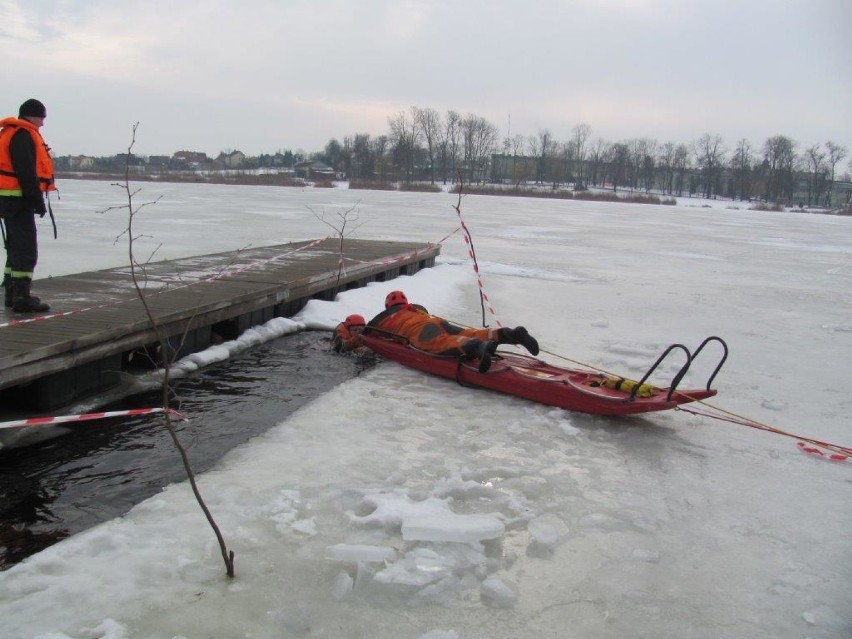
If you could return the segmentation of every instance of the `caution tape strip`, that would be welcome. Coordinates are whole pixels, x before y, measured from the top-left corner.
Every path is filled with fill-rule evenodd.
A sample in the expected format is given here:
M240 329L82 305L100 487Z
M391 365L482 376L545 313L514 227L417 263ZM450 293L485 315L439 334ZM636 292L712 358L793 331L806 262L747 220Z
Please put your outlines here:
M850 456L836 453L827 453L815 447L810 447L801 441L796 444L804 452L820 456L832 461L846 461Z
M454 208L459 219L460 225L464 232L464 240L468 247L468 253L470 257L483 303L487 308L498 327L503 327L502 323L498 319L496 312L491 304L482 279L474 249L471 235L462 215L460 205L456 205ZM484 312L483 314L483 324L484 322Z
M416 249L406 254L391 258L383 258L380 260L362 260L341 256L340 263L349 262L359 264L381 264L386 266L399 262L403 262L418 257L422 251Z
M214 281L239 274L257 267L263 266L305 250L312 248L328 239L328 236L309 243L309 244L269 258L252 262L237 268L221 272L212 276L178 286L165 288L156 292L153 296L167 291L171 292L192 286L199 283ZM134 295L123 299L110 301L102 304L78 308L67 311L46 314L0 323L0 329L19 326L31 323L55 319L119 305L138 300L138 296ZM343 260L361 263L379 263L387 265L417 257L420 252L416 250L408 254L395 258L386 258L379 261L363 261L350 258L340 258ZM463 227L459 226L437 243L441 244Z
M175 410L169 408L154 407L150 408L132 409L126 410L89 413L74 415L50 416L0 422L0 429L6 429L43 426L98 420L115 417L134 416L162 413L173 415L181 420L187 420L187 417Z
M209 277L204 278L178 286L170 287L165 287L150 296L151 298L164 292L172 292L201 283L214 281L239 274L248 270L271 263L283 258L308 249L329 238L325 237L314 241L306 245L266 259L254 261L235 269L221 272ZM79 308L67 311L14 320L0 324L0 329L69 316L118 305L138 300L138 296L133 296L97 305Z
M696 403L714 411L719 414L704 412L678 405L674 410L758 429L798 440L797 445L802 451L834 461L845 461L852 456L852 447L847 447L806 437L777 428L737 414L712 404L704 400L695 399L680 391L675 391L679 395L691 399ZM603 369L587 363L572 359L557 353L542 348L542 353L547 353L563 360L609 375L614 374ZM831 452L827 453L820 449Z
M697 403L721 414L714 414L680 406L676 407L675 410L687 413L745 426L798 440L796 445L804 452L820 456L833 461L845 461L852 456L852 448L815 439L785 431L779 428L745 417L736 414L702 400L696 400ZM688 398L688 394L678 393ZM831 452L824 452L820 449Z

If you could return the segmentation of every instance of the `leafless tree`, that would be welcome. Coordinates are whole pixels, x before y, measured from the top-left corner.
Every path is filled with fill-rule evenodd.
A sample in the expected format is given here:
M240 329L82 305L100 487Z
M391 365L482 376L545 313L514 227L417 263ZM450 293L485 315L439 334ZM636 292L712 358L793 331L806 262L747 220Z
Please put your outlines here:
M656 140L644 137L630 140L629 143L631 154L631 160L633 176L632 185L636 188L643 188L649 192L654 185L656 170L656 157L658 144Z
M643 162L644 154L644 141L640 138L631 138L625 142L628 150L627 160L625 168L625 180L627 185L634 189L638 187L640 179L640 170Z
M567 184L573 180L575 180L573 171L575 167L575 159L577 155L576 142L572 139L565 142L556 144L555 152L553 155L553 168L551 171L551 178L554 190L559 183L563 183Z
M390 139L393 146L394 159L397 165L403 167L408 181L414 180L415 174L415 167L416 157L420 135L420 131L416 119L417 107L411 107L410 112L403 111L389 119L390 133Z
M574 127L572 139L575 165L574 174L576 188L584 188L586 178L585 171L587 148L592 129L588 124L579 124Z
M469 113L460 123L460 129L464 147L463 152L464 160L468 173L468 181L481 181L486 173L487 165L498 141L498 129L484 118Z
M704 197L710 198L717 194L719 187L718 182L721 174L720 169L724 160L725 151L723 145L723 138L719 135L712 135L706 132L695 144L695 153L697 162L702 174Z
M516 134L510 138L508 137L504 139L504 151L506 155L511 157L511 164L508 172L508 176L511 181L516 187L531 177L532 173L530 164L525 157L518 158L519 155L523 157L526 140L522 134Z
M554 153L556 142L552 134L549 129L541 129L537 137L533 136L529 136L529 146L531 155L537 158L538 166L536 181L538 183L543 183L549 180L549 159Z
M362 225L359 221L359 216L360 212L358 208L360 201L348 209L342 210L337 212L333 215L327 216L323 210L319 214L309 207L309 209L317 219L333 229L338 242L338 252L339 260L336 287L338 290L345 270L344 257L345 256L344 243L345 238L356 230Z
M522 154L525 145L525 141L524 136L520 134L517 134L510 139L510 153L515 156Z
M678 196L682 196L687 180L687 173L691 167L691 155L688 147L684 144L678 144L675 150L673 161L673 167L675 179L675 189Z
M446 115L443 128L441 131L439 141L439 157L441 166L443 183L447 183L448 178L454 181L457 174L457 163L461 146L461 137L460 128L461 116L455 111L449 110Z
M815 144L805 150L803 159L805 172L807 177L808 191L808 205L821 202L822 194L826 187L826 176L828 172L828 167L826 163L826 153L821 148L819 144Z
M342 169L343 155L343 148L339 141L333 138L326 144L322 157L325 163L336 171Z
M373 179L376 162L375 151L372 145L369 134L357 134L352 138L346 138L344 142L344 147L348 149L348 163L347 173L351 178L358 179Z
M624 185L627 180L627 173L630 162L630 150L627 144L621 142L613 144L610 148L609 157L609 180L613 187L613 191L616 192L619 185Z
M604 164L609 154L610 143L601 138L597 138L591 145L589 153L589 165L591 182L594 186L603 185L605 180L605 173Z
M768 201L776 201L784 198L791 199L793 188L793 171L795 163L795 149L796 143L791 139L781 134L767 139L764 145L764 150L767 172L766 191L765 196Z
M422 137L426 143L426 149L429 163L430 177L430 182L434 184L435 180L435 174L436 154L439 142L440 133L442 127L440 114L436 110L429 108L415 108L414 111L416 124Z
M126 209L128 216L128 221L125 232L128 242L128 252L132 279L135 290L150 324L158 338L164 374L162 388L162 398L164 423L180 456L194 495L217 539L228 577L234 578L234 552L228 550L223 536L200 492L186 451L180 441L172 420L172 413L169 409L171 390L170 380L172 349L169 338L155 316L146 296L141 278L144 277L144 264L138 261L134 251L134 243L136 239L134 224L135 218L143 208L156 202L137 204L133 200L139 189L132 189L130 181L130 160L135 143L138 123L132 126L132 136L125 161L124 182L114 184L124 191L127 201L126 205L118 207L111 207L105 210Z
M831 141L825 143L828 156L827 161L830 170L829 183L826 195L826 206L832 206L831 201L835 179L835 173L837 164L845 158L848 152L847 147L836 144ZM852 170L852 163L850 163L850 170Z
M744 200L749 199L752 193L752 166L754 159L750 143L744 138L738 141L736 148L732 156L730 164L733 176L733 189L732 196Z
M661 192L669 194L673 193L674 173L674 160L676 145L673 141L668 141L661 146L659 152L659 183Z
M389 137L385 135L381 135L376 137L372 140L371 147L373 150L373 156L375 164L375 168L373 174L379 181L384 182L388 180L389 175L393 175L393 170L390 162L387 157L390 141Z

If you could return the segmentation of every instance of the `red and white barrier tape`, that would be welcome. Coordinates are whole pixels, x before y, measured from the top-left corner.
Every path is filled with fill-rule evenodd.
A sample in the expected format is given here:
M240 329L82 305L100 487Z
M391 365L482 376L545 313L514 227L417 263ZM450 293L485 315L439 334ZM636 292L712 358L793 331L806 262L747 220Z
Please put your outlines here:
M164 288L154 293L151 297L162 292L170 292L183 289L201 282L208 282L232 276L253 268L267 264L312 247L328 239L327 237L312 242L304 246L285 253L262 260L258 260L229 271L224 271L212 276L178 286ZM118 305L137 300L138 296L134 296L97 305L75 309L67 311L14 320L0 324L0 328L13 327L35 322L54 319Z
M259 266L263 266L294 254L311 248L330 238L327 237L316 240L306 245L278 255L262 260L258 260L229 271L225 271L200 281L213 281L238 274Z
M463 219L459 208L455 207L459 218L461 227L464 232L464 240L468 247L468 253L472 263L475 274L477 278L477 282L483 301L498 327L502 327L502 323L500 322L494 309L491 304L482 280L478 264L473 247L472 240L469 230Z
M52 425L104 419L114 417L134 416L161 413L168 413L184 421L188 418L174 409L150 408L134 409L72 415L42 417L0 422L0 429L5 429Z
M459 226L455 228L452 232L448 234L442 239L438 242L438 244L442 244L456 233L464 228L460 224Z
M704 401L698 401L704 406L714 411L713 413L677 406L675 410L698 416L710 418L769 432L798 440L796 445L804 452L819 456L832 461L845 461L852 456L852 449L844 446L809 438L785 431L778 428L736 415L719 407L714 406ZM729 416L724 416L718 413L723 413Z
M818 448L812 446L808 446L803 442L798 442L797 445L803 452L819 456L831 461L846 461L850 457L837 453L828 453L823 451Z
M342 257L342 261L360 264L381 264L386 266L416 258L420 255L420 251L414 250L407 254L392 258L383 258L380 260L361 260L354 258Z

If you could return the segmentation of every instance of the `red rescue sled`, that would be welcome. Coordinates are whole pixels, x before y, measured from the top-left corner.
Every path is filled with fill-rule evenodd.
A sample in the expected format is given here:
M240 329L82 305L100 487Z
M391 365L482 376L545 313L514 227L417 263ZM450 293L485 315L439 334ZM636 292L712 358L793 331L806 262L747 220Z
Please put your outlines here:
M497 351L487 372L479 373L477 359L463 360L453 356L441 356L414 348L396 336L370 329L362 335L363 344L382 357L427 373L454 380L465 386L487 389L520 397L544 404L574 411L600 415L628 415L672 409L679 405L712 397L718 392L709 387L727 357L727 346L721 338L709 337L692 353L682 345L674 344L667 349L639 382L617 383L620 379L590 370L561 368L533 357L509 352ZM698 354L711 341L720 343L725 352L704 389L677 390L677 386ZM669 353L677 349L685 350L688 360L674 377L668 388L658 388L646 384L646 380Z

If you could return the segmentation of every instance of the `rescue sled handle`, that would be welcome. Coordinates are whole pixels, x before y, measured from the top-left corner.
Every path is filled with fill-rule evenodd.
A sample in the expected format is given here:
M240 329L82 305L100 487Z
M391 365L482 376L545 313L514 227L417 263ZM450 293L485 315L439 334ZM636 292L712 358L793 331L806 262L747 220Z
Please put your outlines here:
M707 381L706 388L709 392L713 381L721 369L728 356L728 348L726 342L718 336L710 336L704 340L694 352L690 353L689 349L681 344L672 344L664 351L649 369L634 388L628 401L634 400L641 385L645 383L653 372L672 351L678 349L683 350L686 355L686 362L675 375L668 390L667 401L671 401L672 397L681 381L688 371L691 365L709 342L718 342L724 351L720 360Z

